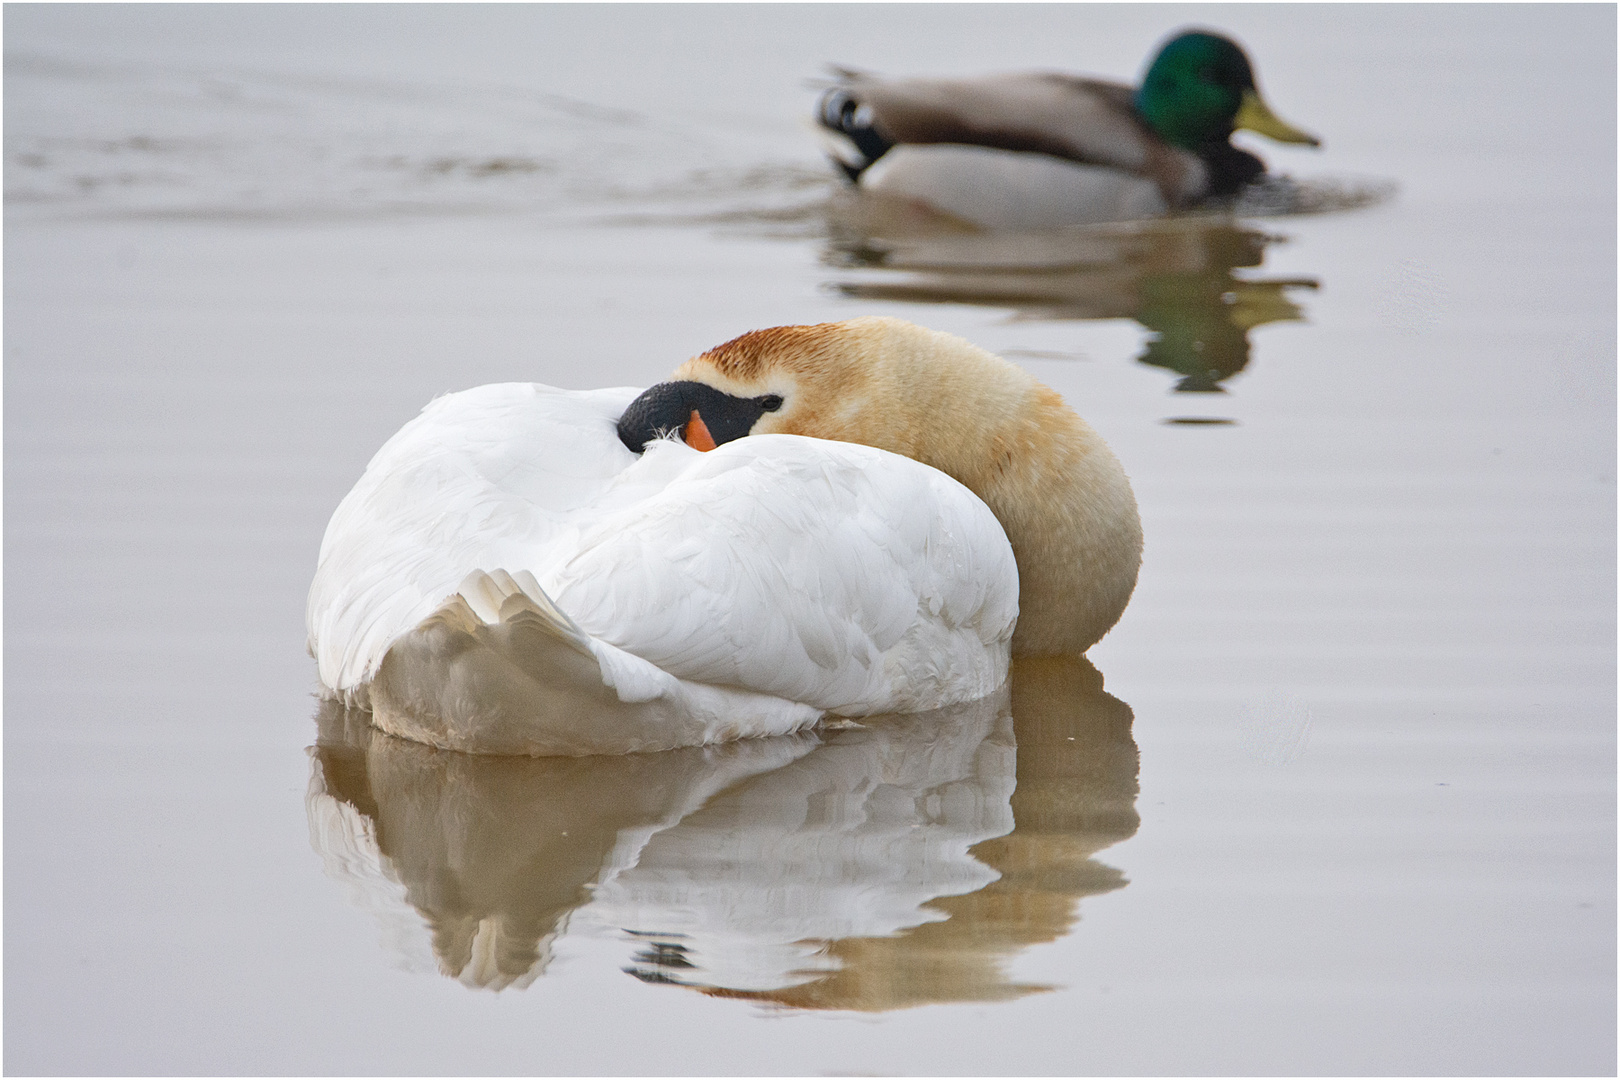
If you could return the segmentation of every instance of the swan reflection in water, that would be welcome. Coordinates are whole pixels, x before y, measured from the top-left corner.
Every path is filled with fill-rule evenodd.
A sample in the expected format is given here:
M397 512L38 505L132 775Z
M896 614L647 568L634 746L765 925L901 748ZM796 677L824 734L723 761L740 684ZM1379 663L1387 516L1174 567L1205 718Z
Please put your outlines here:
M369 728L366 714L322 706L308 804L312 841L333 874L391 925L407 952L428 937L438 969L472 987L524 987L544 973L559 935L604 934L625 942L625 970L639 979L792 1007L878 1011L933 1002L1006 1000L1046 988L1008 981L1001 965L1022 949L1059 938L1075 924L1079 898L1122 888L1125 877L1092 856L1136 832L1137 754L1128 706L1103 691L1101 674L1083 657L1016 661L1009 685L990 699L929 714L877 719L811 734L623 757L511 758L464 755L396 739Z
M1261 267L1267 247L1286 238L1227 217L1196 215L1029 233L982 233L954 225L920 208L874 198L849 196L831 203L826 262L854 273L832 286L847 296L886 301L966 304L1009 308L1025 318L1052 320L1133 319L1149 332L1139 362L1178 374L1175 392L1220 393L1226 380L1247 368L1250 357L1249 331L1266 324L1302 320L1305 316L1290 291L1319 288L1318 280L1306 277L1262 279L1237 273ZM1362 205L1345 196L1345 205Z

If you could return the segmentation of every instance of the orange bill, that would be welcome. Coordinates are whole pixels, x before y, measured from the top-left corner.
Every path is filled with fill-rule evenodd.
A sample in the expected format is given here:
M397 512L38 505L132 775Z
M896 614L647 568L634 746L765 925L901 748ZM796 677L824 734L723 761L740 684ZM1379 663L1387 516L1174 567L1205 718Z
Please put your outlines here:
M684 430L683 439L686 444L700 451L709 451L715 449L717 445L698 411L694 409L691 413L690 419Z

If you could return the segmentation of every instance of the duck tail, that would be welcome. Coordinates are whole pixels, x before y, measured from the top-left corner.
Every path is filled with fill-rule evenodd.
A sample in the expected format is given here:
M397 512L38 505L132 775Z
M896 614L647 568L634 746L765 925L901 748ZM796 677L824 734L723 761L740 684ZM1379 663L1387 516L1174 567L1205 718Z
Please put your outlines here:
M871 108L860 101L844 86L835 86L826 91L821 98L817 110L817 121L826 130L842 138L832 158L852 185L856 183L862 173L893 147L894 143L879 131Z

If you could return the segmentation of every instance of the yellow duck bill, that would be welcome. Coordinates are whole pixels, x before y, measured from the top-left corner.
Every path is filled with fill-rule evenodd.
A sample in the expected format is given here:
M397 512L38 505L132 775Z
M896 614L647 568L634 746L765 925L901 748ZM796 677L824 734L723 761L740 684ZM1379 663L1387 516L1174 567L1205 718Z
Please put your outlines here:
M1320 139L1287 123L1275 115L1257 92L1251 89L1244 91L1240 108L1233 122L1235 129L1250 130L1279 142L1301 144L1317 147L1321 146Z

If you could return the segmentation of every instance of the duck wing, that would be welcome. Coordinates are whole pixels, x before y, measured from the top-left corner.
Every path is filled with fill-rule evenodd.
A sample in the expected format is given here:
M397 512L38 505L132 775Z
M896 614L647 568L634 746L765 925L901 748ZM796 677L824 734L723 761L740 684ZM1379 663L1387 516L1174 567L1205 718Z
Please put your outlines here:
M1205 174L1196 156L1163 143L1135 114L1133 89L1123 84L1051 72L1001 74L962 79L887 79L851 72L834 92L846 94L858 107L847 115L869 115L874 129L893 144L953 143L1044 154L1079 163L1120 169L1154 180L1171 205L1180 205L1201 192Z
M1047 153L1077 161L1139 170L1146 164L1146 131L1133 113L1130 88L1122 85L1049 73L1014 73L966 79L888 79L856 74L842 84L846 94L869 109L879 129L895 143L957 143Z

